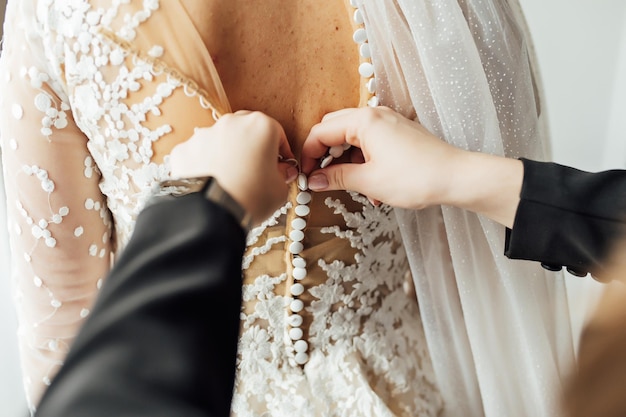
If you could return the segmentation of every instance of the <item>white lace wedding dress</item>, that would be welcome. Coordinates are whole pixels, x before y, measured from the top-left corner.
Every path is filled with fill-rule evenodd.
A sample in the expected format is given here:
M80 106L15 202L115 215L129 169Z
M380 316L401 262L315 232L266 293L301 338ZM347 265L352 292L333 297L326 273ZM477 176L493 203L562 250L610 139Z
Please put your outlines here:
M306 263L305 292L294 296L294 256L289 252L299 192L294 186L288 204L250 234L244 263L244 293L238 375L232 413L239 416L434 416L440 414L459 416L554 416L558 414L558 387L572 360L567 303L561 278L528 263L513 263L502 260L503 229L481 218L449 208L436 208L419 213L372 207L363 197L342 192L314 198L300 258ZM9 210L9 225L25 384L33 404L58 369L116 253L122 249L132 233L135 217L159 181L169 178L168 161L154 159L154 147L171 136L189 137L195 127L208 125L230 108L211 58L178 0L112 1L26 0L9 3L5 47L0 65L0 125ZM351 1L357 30L371 50L373 67L377 86L362 89L361 101L375 106L378 100L409 116L415 116L445 139L468 149L541 158L543 140L532 72L516 7L505 1ZM298 339L306 341L305 360L296 360ZM410 262L420 307L411 285ZM207 333L212 321L220 317L207 317ZM294 300L302 301L302 311L293 305Z

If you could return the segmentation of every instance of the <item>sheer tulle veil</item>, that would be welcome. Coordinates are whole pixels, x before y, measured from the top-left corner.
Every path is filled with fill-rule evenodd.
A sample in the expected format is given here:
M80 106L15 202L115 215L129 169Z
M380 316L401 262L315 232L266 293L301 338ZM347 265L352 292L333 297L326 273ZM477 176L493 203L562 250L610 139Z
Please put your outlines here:
M559 393L564 378L573 366L574 355L566 293L562 275L547 272L534 263L508 260L503 255L505 229L483 217L449 207L438 207L420 211L401 210L397 212L410 262L430 351L446 405L446 416L559 416ZM543 117L525 23L516 0L358 0L364 14L376 72L379 97L382 103L420 121L443 139L461 148L513 157L546 158Z

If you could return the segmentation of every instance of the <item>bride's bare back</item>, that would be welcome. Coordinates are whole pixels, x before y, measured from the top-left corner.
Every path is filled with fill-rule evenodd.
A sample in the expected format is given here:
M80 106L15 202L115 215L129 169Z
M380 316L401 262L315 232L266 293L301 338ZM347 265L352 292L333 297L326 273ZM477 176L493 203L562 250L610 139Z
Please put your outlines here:
M212 57L233 110L243 109L260 110L277 119L283 126L295 152L298 152L312 125L318 122L325 113L342 108L359 105L359 75L357 70L359 63L357 46L352 40L353 29L349 12L343 0L328 1L308 0L289 1L279 0L250 1L246 0L213 1L183 0L182 4L186 8Z

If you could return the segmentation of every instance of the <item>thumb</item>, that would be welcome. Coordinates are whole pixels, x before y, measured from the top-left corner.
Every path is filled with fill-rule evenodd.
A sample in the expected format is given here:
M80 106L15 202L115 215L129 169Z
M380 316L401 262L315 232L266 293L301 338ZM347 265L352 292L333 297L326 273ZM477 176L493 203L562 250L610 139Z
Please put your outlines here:
M298 174L298 169L291 164L283 162L279 162L277 166L279 171L287 184L291 183L297 178Z
M345 164L338 164L332 165L324 169L314 171L309 175L308 182L309 188L313 191L348 190L364 193L364 189L365 181L362 180L365 176L362 171L365 169L365 164L355 164L347 163Z

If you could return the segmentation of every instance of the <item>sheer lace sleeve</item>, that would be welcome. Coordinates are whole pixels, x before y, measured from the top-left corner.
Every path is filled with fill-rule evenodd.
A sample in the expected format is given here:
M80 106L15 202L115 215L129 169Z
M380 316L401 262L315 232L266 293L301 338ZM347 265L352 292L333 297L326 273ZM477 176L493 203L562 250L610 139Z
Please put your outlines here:
M13 11L16 7L9 5L3 54L0 63L0 128L7 197L8 226L12 257L12 276L19 322L19 336L24 378L29 403L34 404L61 364L79 324L89 313L89 309L98 287L110 264L112 226L103 196L98 187L100 176L88 151L86 138L74 123L67 100L54 93L52 78L38 60L29 53L28 40Z

